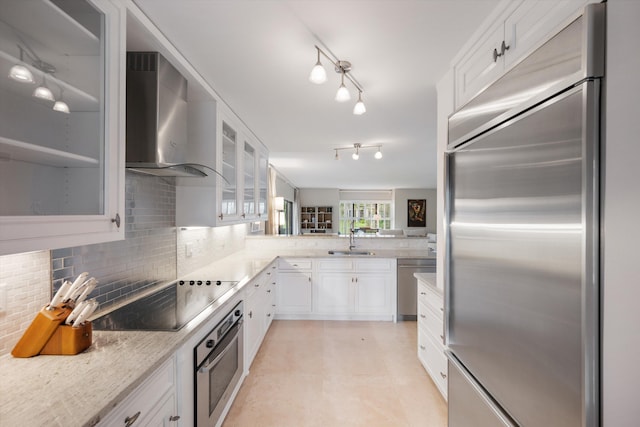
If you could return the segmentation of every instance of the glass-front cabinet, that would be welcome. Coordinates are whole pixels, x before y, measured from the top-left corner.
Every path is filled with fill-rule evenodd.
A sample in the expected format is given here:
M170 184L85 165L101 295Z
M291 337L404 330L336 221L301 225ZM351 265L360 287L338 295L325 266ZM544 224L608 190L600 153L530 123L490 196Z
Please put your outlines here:
M4 254L124 239L123 223L124 185L124 109L121 104L124 99L125 10L117 1L103 0L0 0L0 255Z
M238 130L234 125L230 124L228 120L222 119L221 167L221 171L224 178L221 185L221 200L218 216L223 222L226 218L231 219L237 216L238 196L238 139Z
M266 220L267 212L268 184L268 155L266 151L260 151L258 154L258 195L258 203L257 207L258 211L258 216L262 219Z
M256 172L257 168L256 165L257 159L256 154L256 150L249 142L245 141L244 146L244 157L243 161L244 173L244 180L243 185L244 189L243 202L243 209L242 218L248 218L255 217L256 213L256 179L257 175Z

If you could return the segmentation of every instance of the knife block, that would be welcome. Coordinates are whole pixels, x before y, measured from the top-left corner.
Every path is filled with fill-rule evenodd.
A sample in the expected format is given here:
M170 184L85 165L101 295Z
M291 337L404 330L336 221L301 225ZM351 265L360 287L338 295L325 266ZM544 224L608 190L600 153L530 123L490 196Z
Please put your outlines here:
M38 355L58 328L61 322L65 320L72 310L72 307L64 306L49 311L46 307L41 309L16 345L11 352L14 357L25 358Z
M80 353L92 345L92 326L91 322L85 322L80 326L76 328L69 325L59 325L40 352L40 354L49 355L74 355Z

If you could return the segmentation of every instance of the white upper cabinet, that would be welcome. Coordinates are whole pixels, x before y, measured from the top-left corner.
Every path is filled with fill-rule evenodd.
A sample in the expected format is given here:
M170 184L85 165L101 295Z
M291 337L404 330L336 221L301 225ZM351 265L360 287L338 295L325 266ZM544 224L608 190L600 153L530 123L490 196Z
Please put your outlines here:
M520 0L518 1L503 1L497 12L490 21L479 30L454 61L455 87L455 108L459 108L503 75L508 70L581 14L586 4L596 2L594 0Z
M108 0L80 0L72 2L60 0L2 0L0 4L0 183L0 255L20 252L58 248L124 239L124 153L125 35L126 13L120 2Z

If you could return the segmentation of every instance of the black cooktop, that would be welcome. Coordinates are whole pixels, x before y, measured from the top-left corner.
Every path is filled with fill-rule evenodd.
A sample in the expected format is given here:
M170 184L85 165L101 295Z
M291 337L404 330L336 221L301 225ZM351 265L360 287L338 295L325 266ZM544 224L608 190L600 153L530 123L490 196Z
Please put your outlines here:
M176 331L180 329L239 282L232 281L197 280L179 280L151 294L131 302L92 321L94 330L141 330Z

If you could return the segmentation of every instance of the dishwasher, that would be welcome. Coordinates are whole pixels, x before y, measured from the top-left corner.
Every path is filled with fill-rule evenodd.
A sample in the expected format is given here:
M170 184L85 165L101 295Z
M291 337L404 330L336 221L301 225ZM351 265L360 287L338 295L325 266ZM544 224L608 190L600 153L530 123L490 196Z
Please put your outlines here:
M436 273L436 258L398 258L397 263L397 320L401 321L406 320L417 320L417 279L412 275L415 273Z

